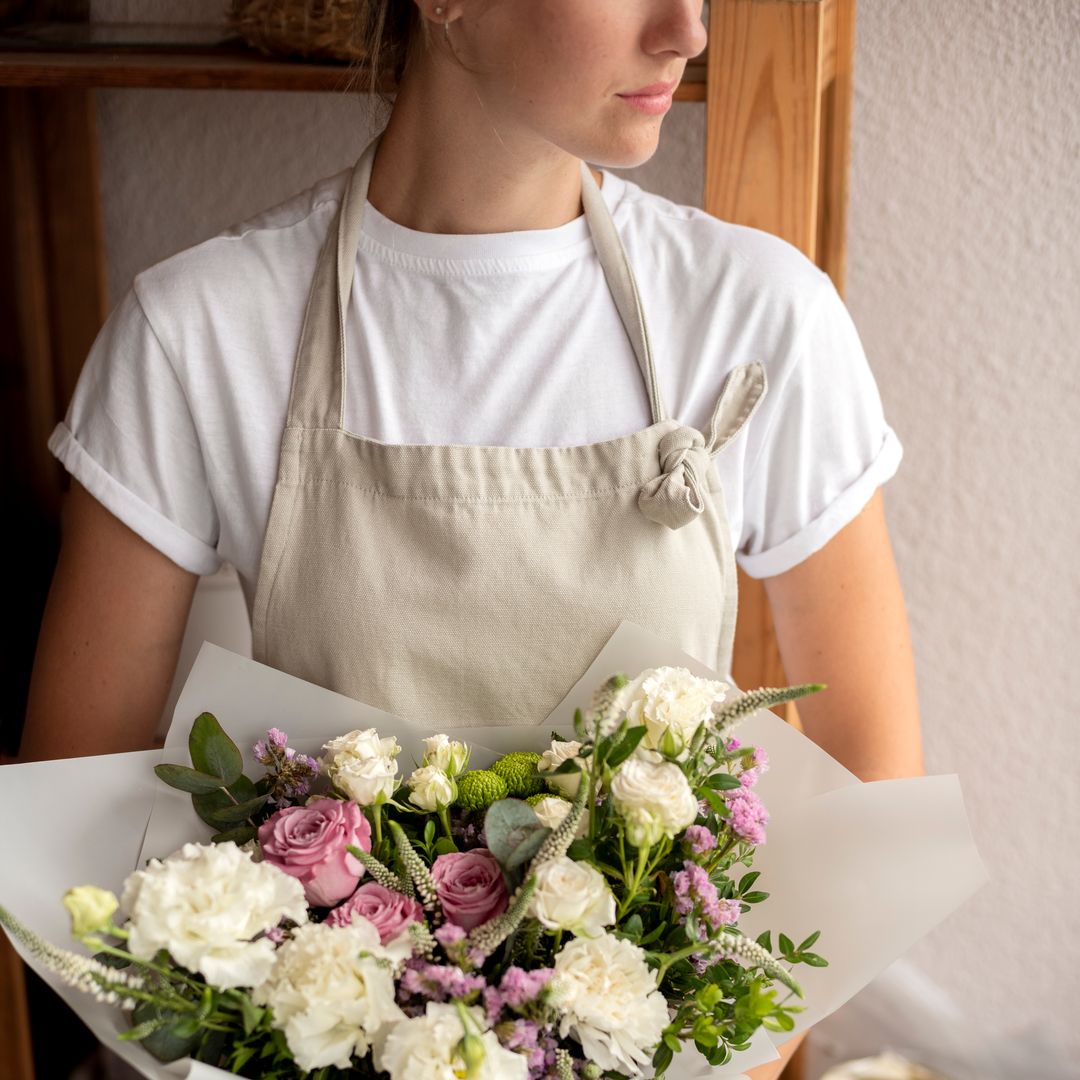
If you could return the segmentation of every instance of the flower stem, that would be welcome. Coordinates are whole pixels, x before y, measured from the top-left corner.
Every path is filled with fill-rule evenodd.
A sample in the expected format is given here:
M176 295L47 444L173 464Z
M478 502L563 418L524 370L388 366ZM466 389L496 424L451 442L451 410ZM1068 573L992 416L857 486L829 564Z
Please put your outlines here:
M447 839L453 840L450 823L448 809L447 807L443 806L438 809L438 815Z

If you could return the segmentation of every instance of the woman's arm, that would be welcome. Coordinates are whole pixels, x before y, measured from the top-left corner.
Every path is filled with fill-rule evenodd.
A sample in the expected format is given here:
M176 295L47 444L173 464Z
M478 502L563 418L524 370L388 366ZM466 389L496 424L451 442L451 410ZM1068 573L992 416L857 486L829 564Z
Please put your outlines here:
M182 568L134 533L73 479L64 504L62 544L38 635L19 761L111 753L150 748L171 686L198 576Z
M882 489L878 488L860 514L818 551L790 570L764 580L787 683L824 682L828 688L796 702L804 733L863 781L921 775L924 771L915 671L905 604L885 520Z
M764 580L787 683L825 682L828 689L798 701L797 706L804 733L863 781L920 775L924 773L915 673L906 610L886 524L880 487L857 517L818 551L787 572ZM748 1080L776 1080L806 1034L806 1030L778 1047L782 1059L747 1071Z

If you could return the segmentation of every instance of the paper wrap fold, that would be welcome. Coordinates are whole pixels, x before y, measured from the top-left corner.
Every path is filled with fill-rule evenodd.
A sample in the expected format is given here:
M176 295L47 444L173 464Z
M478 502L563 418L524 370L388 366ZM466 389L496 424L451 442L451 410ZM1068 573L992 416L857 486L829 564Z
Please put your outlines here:
M830 961L825 969L798 964L791 971L806 993L793 1032L774 1033L759 1029L750 1046L721 1068L711 1068L692 1046L677 1056L667 1075L674 1080L733 1077L779 1056L775 1048L840 1007L983 886L989 879L970 832L958 776L949 774L864 783L769 709L745 719L735 734L742 743L766 747L771 765L755 786L769 813L766 842L756 848L752 869L762 872L756 886L771 895L740 918L739 929L752 938L769 928L798 941L820 929L814 949ZM422 755L421 738L430 734L383 712L204 641L178 700L164 749L6 766L0 769L0 830L1 903L32 929L57 945L74 947L61 897L70 886L92 883L119 893L124 877L151 856L165 857L189 840L207 841L213 831L195 815L188 795L165 786L152 770L161 761L189 764L186 739L195 716L212 711L243 752L247 775L260 775L250 746L273 725L286 731L298 751L316 754L327 739L357 728L376 727L382 735L396 735L403 748L399 759L403 779ZM631 622L624 621L553 713L534 728L454 728L452 735L474 746L474 768L511 749L544 750L554 729L570 738L574 708L588 709L593 691L615 671L633 676L651 666L683 666L699 677L728 679ZM101 1041L146 1077L206 1080L233 1075L189 1059L162 1065L138 1044L115 1039L127 1025L126 1015L60 983L15 943L20 955L58 992Z

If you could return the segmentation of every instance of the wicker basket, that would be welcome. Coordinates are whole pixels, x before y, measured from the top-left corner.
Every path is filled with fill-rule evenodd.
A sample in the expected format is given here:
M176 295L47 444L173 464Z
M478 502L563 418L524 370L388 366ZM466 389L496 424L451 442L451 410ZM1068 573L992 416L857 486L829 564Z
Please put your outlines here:
M309 58L360 61L366 59L365 51L352 41L358 14L364 9L367 0L230 0L227 16L228 28L264 54L279 57L299 56Z

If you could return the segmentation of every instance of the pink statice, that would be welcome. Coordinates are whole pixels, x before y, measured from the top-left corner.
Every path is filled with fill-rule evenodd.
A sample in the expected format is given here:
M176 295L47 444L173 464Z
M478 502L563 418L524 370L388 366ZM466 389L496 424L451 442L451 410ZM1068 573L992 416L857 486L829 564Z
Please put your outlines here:
M769 770L769 760L767 750L761 746L754 749L752 757L753 763L752 767L744 770L740 775L740 784L745 788L754 786L762 773Z
M765 827L769 818L767 810L755 792L749 787L723 792L723 796L729 812L728 822L737 836L754 844L763 844L766 840Z
M733 925L737 920L741 910L740 901L733 899L720 899L716 888L703 868L690 860L686 860L683 865L684 869L672 875L672 882L675 893L675 908L680 917L680 922L685 924L687 916L696 908L700 916L714 931L725 925ZM699 937L704 937L703 929L699 927Z
M724 742L724 750L729 753L741 747L741 741L735 738L730 738Z
M555 1063L555 1051L558 1044L550 1028L528 1019L517 1019L510 1024L505 1034L500 1029L500 1040L503 1046L520 1053L527 1059L529 1080L544 1080L552 1075Z
M717 846L717 838L706 826L691 825L683 832L683 838L693 854L698 855L713 849Z
M273 805L282 806L304 799L310 794L311 784L320 771L320 764L315 758L299 753L293 748L287 746L288 736L278 728L270 728L265 738L255 742L252 749L255 759L267 768L267 774L272 781L270 800Z
M488 987L484 992L484 1003L491 1025L497 1023L503 1009L508 1008L518 1013L528 1012L530 1006L537 1002L553 976L555 969L543 968L528 970L512 965L505 972L498 987Z

